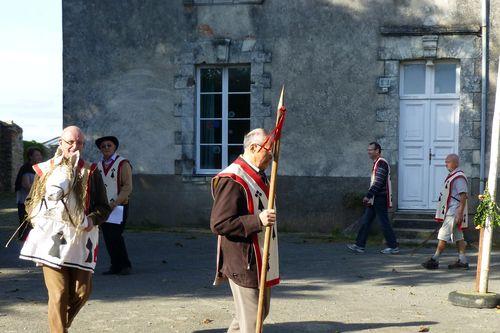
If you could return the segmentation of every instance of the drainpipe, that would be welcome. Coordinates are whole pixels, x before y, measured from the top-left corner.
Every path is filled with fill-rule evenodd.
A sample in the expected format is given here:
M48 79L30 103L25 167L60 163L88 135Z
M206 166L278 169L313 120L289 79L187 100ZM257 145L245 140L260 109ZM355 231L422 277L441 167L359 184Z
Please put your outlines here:
M481 127L480 150L480 181L479 192L481 195L484 191L485 185L485 155L486 133L487 109L488 109L489 65L488 63L489 59L489 22L490 0L482 0L482 16L481 25L482 47L482 71L481 98Z

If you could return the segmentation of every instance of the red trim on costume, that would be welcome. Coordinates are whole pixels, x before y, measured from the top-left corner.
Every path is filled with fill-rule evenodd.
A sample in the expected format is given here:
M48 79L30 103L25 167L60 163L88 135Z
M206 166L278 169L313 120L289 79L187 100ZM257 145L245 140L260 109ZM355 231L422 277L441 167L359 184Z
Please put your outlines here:
M388 180L390 172L388 168L388 173L386 181L386 190L387 208L392 208L392 201L390 197L389 182ZM379 157L374 163L373 167L372 168L372 174L373 172L375 177L376 177L376 173L378 169L378 162L380 161L381 157ZM389 168L390 168L389 164L388 167ZM387 162L386 162L387 164L389 163Z
M89 175L87 181L86 199L85 208L85 214L86 216L89 212L90 204L91 181L91 178L93 174L97 167L97 165L93 164L91 165L90 166Z
M43 172L42 171L39 167L38 164L36 164L32 166L36 173L39 177L43 176Z
M232 163L239 165L259 186L265 193L268 198L269 195L269 186L264 182L260 176L245 160L240 157L239 157Z
M99 250L99 246L97 244L96 247L94 249L94 253L93 260L96 264L97 261L97 258Z
M119 157L119 155L116 155L115 161L114 159L112 163L110 163L108 167L105 166L104 161L101 161L102 168L105 176L107 176L107 175L109 171L118 159Z
M247 197L247 208L249 212L249 216L254 214L254 210L253 201L252 195L247 183L239 176L231 173L222 173L217 176L219 177L227 177L232 179L242 186L244 189L246 193Z
M124 162L128 162L128 160L124 159L119 163L117 173L117 182L116 180L117 188L117 195L119 195L121 188L121 169L122 165ZM117 158L118 160L118 155Z

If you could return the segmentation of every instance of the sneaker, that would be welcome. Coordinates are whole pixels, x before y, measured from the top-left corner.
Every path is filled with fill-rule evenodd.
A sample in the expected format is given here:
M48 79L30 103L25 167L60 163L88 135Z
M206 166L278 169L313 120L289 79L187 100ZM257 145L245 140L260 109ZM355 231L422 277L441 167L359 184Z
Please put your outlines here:
M460 269L469 270L469 264L467 263L463 263L459 260L458 259L455 263L448 265L448 269Z
M420 265L426 269L431 270L438 269L439 265L439 262L432 258L431 258L425 262Z
M348 243L347 248L350 250L355 253L364 253L365 251L365 249L356 245L357 244L349 244Z
M399 251L399 247L392 248L388 247L389 248L386 248L380 251L380 253L385 254L398 254L400 250Z

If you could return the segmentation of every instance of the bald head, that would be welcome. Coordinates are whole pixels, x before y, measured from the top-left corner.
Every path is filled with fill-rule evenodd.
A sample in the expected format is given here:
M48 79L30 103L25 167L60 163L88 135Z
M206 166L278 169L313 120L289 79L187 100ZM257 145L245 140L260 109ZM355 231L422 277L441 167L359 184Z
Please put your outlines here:
M458 168L459 164L459 156L456 154L448 154L445 160L446 167L450 172Z
M63 153L64 157L68 158L74 155L77 151L81 151L84 145L84 135L80 128L76 126L69 126L64 128L59 141L60 147Z

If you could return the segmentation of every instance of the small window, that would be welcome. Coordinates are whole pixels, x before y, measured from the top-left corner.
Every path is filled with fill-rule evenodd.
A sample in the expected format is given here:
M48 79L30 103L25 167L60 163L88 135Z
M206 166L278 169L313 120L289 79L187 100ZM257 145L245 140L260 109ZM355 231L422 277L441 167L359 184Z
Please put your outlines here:
M404 95L425 94L426 76L426 68L425 64L408 64L404 66L404 80L403 84L404 90Z
M250 66L239 65L227 67L199 67L198 72L197 127L197 150L196 169L199 174L214 174L231 163L243 152L243 143L244 135L250 131Z
M439 64L438 62L435 66L435 70L434 91L435 94L452 94L456 93L456 74L457 68L456 64L445 63Z

